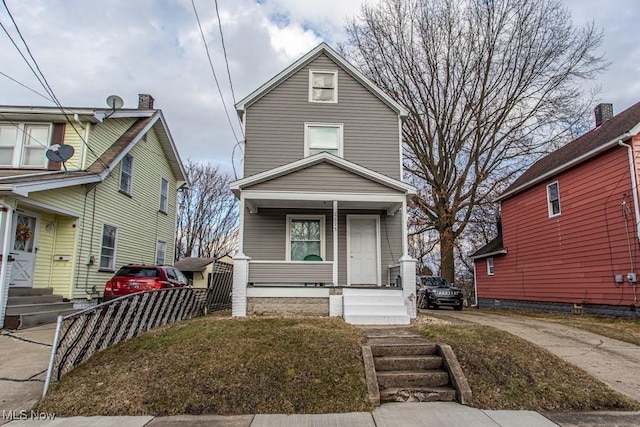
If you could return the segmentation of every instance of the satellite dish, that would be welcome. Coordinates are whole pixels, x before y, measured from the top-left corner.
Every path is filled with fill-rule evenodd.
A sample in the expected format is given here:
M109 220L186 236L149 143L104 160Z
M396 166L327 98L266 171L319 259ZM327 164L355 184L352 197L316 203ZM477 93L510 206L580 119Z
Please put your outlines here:
M73 156L74 152L73 146L66 144L54 144L49 147L46 151L46 156L49 160L57 162L64 162Z
M107 97L106 102L108 106L112 108L112 110L114 110L122 108L124 104L124 102L122 98L116 95L111 95Z

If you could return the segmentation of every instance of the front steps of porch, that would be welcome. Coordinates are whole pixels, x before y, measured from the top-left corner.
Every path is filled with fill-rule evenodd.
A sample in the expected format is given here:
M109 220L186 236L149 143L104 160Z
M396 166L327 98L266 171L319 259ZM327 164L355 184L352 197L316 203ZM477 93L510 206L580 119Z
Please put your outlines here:
M26 328L42 324L55 323L59 315L64 316L78 311L73 308L73 303L64 301L62 296L54 295L52 288L10 288L8 297L5 317L4 322L4 328L13 330Z
M404 298L402 293L402 289L392 288L343 288L343 315L346 322L355 325L406 325L410 324L410 317L407 313L407 308L404 303Z

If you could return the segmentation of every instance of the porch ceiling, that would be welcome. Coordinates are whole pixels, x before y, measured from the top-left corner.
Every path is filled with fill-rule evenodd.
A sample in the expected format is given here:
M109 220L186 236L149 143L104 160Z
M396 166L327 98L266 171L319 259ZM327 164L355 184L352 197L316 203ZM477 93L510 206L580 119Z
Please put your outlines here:
M302 209L329 210L333 210L333 201L329 200L298 200L276 199L258 199L245 199L245 204L251 213L256 213L263 208L281 208ZM373 201L369 200L355 201L338 201L338 210L372 210L385 211L391 215L395 214L398 210L402 208L402 201Z

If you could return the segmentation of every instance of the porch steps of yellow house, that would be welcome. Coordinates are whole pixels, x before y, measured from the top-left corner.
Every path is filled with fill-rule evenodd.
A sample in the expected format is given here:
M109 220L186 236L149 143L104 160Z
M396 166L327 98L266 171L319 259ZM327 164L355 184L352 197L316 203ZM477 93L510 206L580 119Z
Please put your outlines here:
M410 322L410 317L407 312L407 308L404 303L404 298L400 288L343 288L343 315L346 322L355 325L408 325Z
M79 311L73 308L73 303L64 301L62 296L54 295L52 288L10 288L8 297L4 323L4 329L22 329L42 324L55 323L59 315L67 315Z

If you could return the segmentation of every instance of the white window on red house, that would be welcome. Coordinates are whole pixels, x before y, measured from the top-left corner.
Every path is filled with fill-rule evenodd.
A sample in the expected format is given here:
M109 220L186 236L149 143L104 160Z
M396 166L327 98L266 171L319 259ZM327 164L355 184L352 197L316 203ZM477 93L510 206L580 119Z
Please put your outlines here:
M557 181L553 183L548 185L547 187L548 203L548 207L549 217L557 216L561 214L561 209L559 191L559 185Z
M487 258L487 275L491 276L494 275L494 260L491 256L491 258Z

